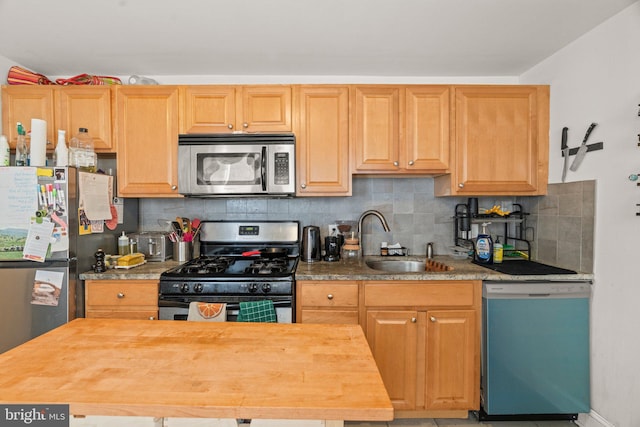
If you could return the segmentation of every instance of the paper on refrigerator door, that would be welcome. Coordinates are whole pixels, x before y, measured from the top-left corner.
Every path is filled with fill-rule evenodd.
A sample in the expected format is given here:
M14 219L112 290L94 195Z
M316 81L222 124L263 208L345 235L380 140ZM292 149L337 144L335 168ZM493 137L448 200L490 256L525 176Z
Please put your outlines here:
M101 220L108 220L112 219L110 206L113 177L109 175L79 172L79 194L80 206L83 208L87 218L92 221Z

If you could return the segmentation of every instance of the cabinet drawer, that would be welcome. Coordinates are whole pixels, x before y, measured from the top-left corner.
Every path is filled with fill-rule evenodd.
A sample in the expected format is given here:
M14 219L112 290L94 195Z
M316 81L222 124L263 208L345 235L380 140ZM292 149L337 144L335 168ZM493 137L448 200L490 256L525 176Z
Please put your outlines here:
M358 311L354 309L355 310L318 310L306 309L301 311L301 319L297 320L301 323L330 324L358 324Z
M138 307L143 306L157 307L158 297L158 285L156 281L136 280L128 280L126 281L87 281L86 286L86 302L87 308L94 307Z
M311 283L303 283L299 285L298 296L300 302L303 307L358 307L358 286L356 282L313 282Z
M119 311L111 310L86 310L86 318L118 319L150 320L154 320L158 319L158 314L157 310L117 310Z
M469 307L474 305L474 282L429 281L415 283L399 282L395 283L383 282L366 282L364 293L365 305L369 307L382 306L430 307L437 306L444 306L451 307L462 306Z

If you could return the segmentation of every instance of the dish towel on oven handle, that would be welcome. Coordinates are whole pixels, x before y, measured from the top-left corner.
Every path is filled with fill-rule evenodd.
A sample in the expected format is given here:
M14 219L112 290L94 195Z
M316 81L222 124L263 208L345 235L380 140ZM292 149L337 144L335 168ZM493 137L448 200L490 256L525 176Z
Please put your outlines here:
M276 312L272 300L260 300L262 301L240 302L239 305L239 312L237 320L239 322L259 322L276 323L277 319Z
M226 303L211 303L199 302L190 302L187 320L191 321L226 322Z

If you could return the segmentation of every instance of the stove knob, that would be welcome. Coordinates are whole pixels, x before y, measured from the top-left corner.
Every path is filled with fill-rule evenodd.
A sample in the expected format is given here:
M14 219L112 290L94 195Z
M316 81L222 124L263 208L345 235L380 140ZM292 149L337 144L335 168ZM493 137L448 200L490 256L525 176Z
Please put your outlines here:
M250 283L248 286L248 290L250 293L254 293L257 292L258 288L258 284L256 283Z
M204 287L202 283L196 283L194 286L194 290L196 293L200 293L202 292Z
M271 284L267 283L264 283L262 286L262 291L265 293L267 293L271 291Z
M180 286L180 290L182 293L186 293L189 292L189 287L188 283L182 283Z

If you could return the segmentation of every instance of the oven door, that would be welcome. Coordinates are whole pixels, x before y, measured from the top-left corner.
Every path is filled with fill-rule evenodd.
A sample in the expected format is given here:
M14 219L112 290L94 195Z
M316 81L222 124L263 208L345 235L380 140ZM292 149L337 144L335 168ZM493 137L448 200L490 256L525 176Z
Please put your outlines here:
M159 320L187 320L190 302L182 298L174 300L166 297L159 300ZM276 313L278 323L294 323L294 310L291 298L283 297L272 299ZM227 321L236 322L239 312L239 302L226 302ZM225 302L222 298L216 297L203 297L197 299L197 301L204 302L218 303Z

